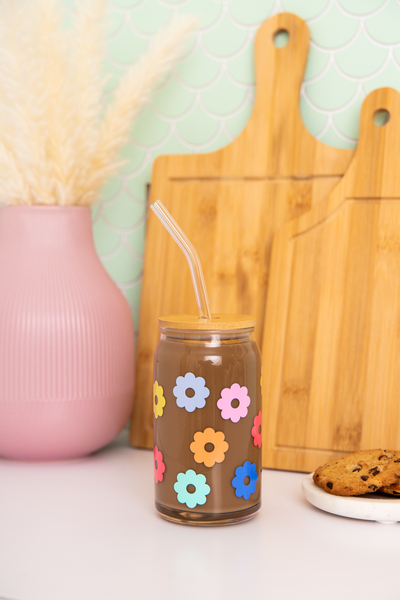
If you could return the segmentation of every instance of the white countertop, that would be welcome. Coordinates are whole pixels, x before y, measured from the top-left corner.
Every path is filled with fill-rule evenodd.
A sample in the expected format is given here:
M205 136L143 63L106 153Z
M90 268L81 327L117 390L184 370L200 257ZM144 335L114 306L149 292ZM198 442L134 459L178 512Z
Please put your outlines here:
M155 511L153 503L153 452L130 448L125 432L105 450L85 459L60 463L29 464L0 460L0 598L15 600L196 600L261 599L276 600L351 599L374 600L378 597L400 598L398 570L400 551L400 531L398 524L387 525L335 516L313 507L303 497L301 487L304 474L269 470L263 470L263 505L259 514L249 522L227 527L203 528L178 525L164 521Z

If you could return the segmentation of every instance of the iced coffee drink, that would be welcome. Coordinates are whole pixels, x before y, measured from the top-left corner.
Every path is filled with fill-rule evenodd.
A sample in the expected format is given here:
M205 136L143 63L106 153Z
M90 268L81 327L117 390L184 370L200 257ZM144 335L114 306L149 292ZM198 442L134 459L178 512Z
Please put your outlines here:
M229 524L247 520L256 514L261 504L261 363L259 350L253 338L255 318L243 315L218 315L208 320L187 316L160 317L161 336L154 360L153 398L154 420L154 468L156 508L163 517L171 521L201 525Z

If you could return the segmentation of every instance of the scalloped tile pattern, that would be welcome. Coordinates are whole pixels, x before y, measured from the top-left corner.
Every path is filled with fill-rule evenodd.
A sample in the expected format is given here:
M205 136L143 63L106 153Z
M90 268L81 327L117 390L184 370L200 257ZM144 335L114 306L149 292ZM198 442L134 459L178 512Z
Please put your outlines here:
M262 21L278 12L289 11L301 16L310 25L311 47L300 99L301 113L307 128L319 140L337 147L354 147L357 141L360 106L365 95L377 87L390 86L400 90L400 0L109 0L108 30L108 53L105 71L110 76L105 92L109 98L123 71L146 50L158 28L168 22L175 13L198 14L201 18L200 30L187 46L188 50L174 70L155 91L150 105L144 108L132 129L130 141L121 153L128 161L119 175L108 183L92 212L96 248L105 267L125 294L131 307L136 326L138 317L146 216L146 192L154 159L160 154L208 152L219 148L233 140L245 126L252 110L255 80L253 57L254 34ZM66 10L71 14L75 0L64 0Z

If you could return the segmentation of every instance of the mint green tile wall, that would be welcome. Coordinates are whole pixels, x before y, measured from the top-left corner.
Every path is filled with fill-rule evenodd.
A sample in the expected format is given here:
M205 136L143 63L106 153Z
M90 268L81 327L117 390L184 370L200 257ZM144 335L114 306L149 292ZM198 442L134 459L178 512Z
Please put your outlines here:
M253 43L255 32L263 20L279 12L286 11L298 14L308 23L312 38L309 59L300 98L301 113L308 129L318 139L333 146L345 148L354 147L358 136L358 122L361 103L366 94L377 87L390 86L400 90L400 1L394 0L110 0L107 71L111 76L105 93L111 95L120 74L146 50L158 28L167 23L174 13L200 14L202 19L201 28L188 45L188 51L170 75L155 92L150 105L144 108L132 131L130 141L122 153L129 161L119 175L109 182L93 211L93 223L96 247L105 267L126 295L136 323L138 318L146 215L146 184L150 181L152 162L157 155L168 153L196 153L214 150L233 140L244 127L251 113L254 95ZM72 0L65 0L66 8L71 10Z

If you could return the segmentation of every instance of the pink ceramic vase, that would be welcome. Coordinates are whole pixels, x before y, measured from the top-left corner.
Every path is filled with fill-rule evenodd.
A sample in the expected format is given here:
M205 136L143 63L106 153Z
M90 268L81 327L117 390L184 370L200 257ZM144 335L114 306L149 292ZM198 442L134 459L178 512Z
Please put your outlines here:
M76 458L95 451L110 442L123 428L129 417L132 404L134 380L134 330L128 303L100 262L93 243L90 209L85 207L12 206L0 209L0 456L20 460L55 460Z

